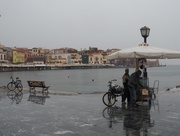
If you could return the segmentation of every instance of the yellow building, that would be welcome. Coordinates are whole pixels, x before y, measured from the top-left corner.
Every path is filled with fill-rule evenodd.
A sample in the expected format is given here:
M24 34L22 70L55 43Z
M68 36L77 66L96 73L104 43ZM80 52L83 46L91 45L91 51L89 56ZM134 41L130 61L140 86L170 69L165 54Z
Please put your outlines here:
M93 54L89 55L89 64L103 64L103 55L100 53L91 53Z
M78 53L71 53L71 64L81 64L82 60L82 56Z
M103 54L103 64L109 64L110 63L110 59L109 61L107 54Z
M13 63L15 64L24 63L25 61L25 53L20 51L14 50L13 51Z

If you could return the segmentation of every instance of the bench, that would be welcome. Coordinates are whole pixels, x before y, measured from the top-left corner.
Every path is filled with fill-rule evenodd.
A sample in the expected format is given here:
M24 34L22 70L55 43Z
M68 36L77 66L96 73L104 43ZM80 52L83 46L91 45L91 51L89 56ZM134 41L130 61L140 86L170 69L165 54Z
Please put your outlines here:
M36 88L42 88L42 92L43 94L46 93L48 94L50 92L48 90L50 86L46 86L44 81L27 81L29 86L29 92L32 93L32 91L35 95L36 91Z

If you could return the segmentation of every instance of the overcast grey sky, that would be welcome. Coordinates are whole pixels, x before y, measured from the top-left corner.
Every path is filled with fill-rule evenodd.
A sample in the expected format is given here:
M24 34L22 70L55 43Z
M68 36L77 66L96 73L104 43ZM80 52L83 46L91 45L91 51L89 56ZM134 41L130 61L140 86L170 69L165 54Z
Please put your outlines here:
M138 45L144 41L140 34L140 27L146 26L151 29L150 36L146 39L149 45L171 49L180 51L180 0L0 0L0 43L10 47L26 47L30 48L35 47L40 47L52 49L54 48L69 47L79 50L89 48L89 46L93 47L97 47L104 50L112 48L117 48L121 49Z

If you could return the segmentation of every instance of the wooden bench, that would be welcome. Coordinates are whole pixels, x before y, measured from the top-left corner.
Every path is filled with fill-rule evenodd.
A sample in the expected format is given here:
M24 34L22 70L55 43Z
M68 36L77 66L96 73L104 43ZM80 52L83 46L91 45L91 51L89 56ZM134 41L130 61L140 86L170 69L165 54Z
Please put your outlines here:
M42 92L43 94L46 93L48 94L50 92L48 90L50 86L46 86L44 81L27 81L29 86L29 91L30 93L34 93L35 95L36 91L36 88L42 88Z

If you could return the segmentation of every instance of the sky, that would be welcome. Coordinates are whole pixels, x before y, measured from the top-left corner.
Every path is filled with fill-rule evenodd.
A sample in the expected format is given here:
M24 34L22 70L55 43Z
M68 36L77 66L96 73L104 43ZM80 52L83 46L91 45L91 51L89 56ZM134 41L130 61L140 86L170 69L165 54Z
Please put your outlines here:
M0 0L0 43L8 47L28 47L26 48L40 47L48 49L52 49L65 47L74 48L78 50L89 49L89 47L97 47L100 49L105 50L115 48L122 49L137 46L143 42L143 38L140 33L140 27L146 26L150 28L150 34L147 40L148 45L180 51L180 16L178 15L180 12L180 0ZM161 62L165 64L167 60ZM169 61L168 63L170 63L175 61ZM180 64L180 62L176 61Z

